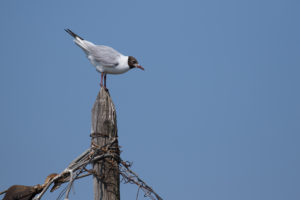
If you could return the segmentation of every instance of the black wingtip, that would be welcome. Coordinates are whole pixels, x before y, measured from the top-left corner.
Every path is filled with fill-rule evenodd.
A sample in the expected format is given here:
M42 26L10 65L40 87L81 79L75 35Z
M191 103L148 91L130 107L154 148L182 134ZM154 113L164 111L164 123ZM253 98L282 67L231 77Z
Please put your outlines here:
M63 29L73 37L76 38L77 37L81 39L81 40L85 40L73 32L69 29Z

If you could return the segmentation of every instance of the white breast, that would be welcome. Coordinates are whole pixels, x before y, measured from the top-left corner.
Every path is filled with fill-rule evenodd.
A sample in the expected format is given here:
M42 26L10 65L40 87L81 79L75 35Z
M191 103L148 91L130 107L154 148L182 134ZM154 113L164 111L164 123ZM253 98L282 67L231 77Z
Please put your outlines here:
M96 66L97 71L102 72L109 74L121 74L126 72L131 68L128 65L128 56L121 55L118 62L119 64L117 66L113 67L109 67L103 66L98 63Z

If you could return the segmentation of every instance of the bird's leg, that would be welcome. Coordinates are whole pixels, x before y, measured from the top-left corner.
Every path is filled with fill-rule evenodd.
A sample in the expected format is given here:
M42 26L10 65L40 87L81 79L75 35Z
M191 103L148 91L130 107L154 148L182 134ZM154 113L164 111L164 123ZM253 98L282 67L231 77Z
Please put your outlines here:
M104 77L104 87L106 90L106 78L107 74L105 72Z
M104 73L102 71L101 74L100 86L103 87L103 77Z

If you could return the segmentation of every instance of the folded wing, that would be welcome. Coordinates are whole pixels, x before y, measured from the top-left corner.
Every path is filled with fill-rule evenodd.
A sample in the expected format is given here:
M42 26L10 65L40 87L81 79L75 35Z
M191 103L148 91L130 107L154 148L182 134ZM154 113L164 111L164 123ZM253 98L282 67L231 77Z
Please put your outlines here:
M94 62L98 63L103 66L110 67L114 67L118 65L118 62L121 54L112 48L107 46L101 45L93 45L88 48L88 55L89 59L93 59Z
M74 42L85 52L88 58L95 66L100 65L107 67L114 67L118 65L119 57L120 59L121 54L112 48L107 46L101 45L96 45L84 39L73 32L69 29L65 29L66 32L70 34L74 38Z

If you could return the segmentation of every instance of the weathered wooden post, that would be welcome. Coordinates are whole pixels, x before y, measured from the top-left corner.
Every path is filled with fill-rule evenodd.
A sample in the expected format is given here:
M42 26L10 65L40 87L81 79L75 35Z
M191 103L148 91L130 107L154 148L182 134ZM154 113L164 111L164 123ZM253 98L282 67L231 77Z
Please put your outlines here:
M111 98L108 92L102 87L97 97L92 110L92 124L91 131L92 143L100 147L105 145L109 143L112 139L117 137L117 129L116 112L115 107ZM93 171L97 174L93 176L94 187L94 200L120 200L120 180L119 169L117 161L113 159L109 158L104 158L106 159L93 163ZM108 150L113 152L119 154L119 149L118 142L115 142Z

